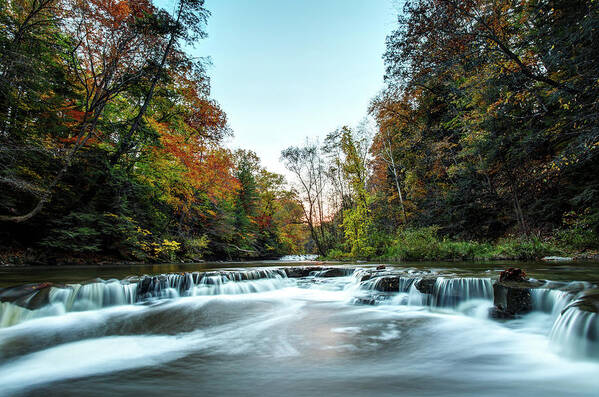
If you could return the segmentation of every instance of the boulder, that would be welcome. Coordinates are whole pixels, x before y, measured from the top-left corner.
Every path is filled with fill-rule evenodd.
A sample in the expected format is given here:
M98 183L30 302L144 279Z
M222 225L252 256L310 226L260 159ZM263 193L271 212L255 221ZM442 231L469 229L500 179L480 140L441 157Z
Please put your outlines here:
M494 308L491 314L493 318L510 318L519 315L529 313L532 309L532 300L531 289L541 287L542 283L535 281L498 281L493 285L494 295Z
M0 302L10 302L27 309L34 310L49 304L49 292L53 285L52 283L40 283L38 284L28 284L19 286L0 289Z
M365 273L360 276L360 282L366 281L372 278L373 276L373 274L371 273Z
M415 285L416 289L420 292L424 294L433 294L434 288L434 286L436 282L436 278L424 278L419 280L415 283Z
M307 267L285 267L283 268L286 273L288 278L298 278L305 277L309 276L311 272L326 270L321 267L317 266L309 266Z
M518 282L527 280L527 276L524 270L517 268L516 268L511 267L501 272L500 275L499 281L502 282L507 281L511 281Z
M599 314L599 288L592 288L594 289L589 289L582 292L578 295L576 301L569 305L576 307L580 310Z
M326 270L319 274L317 275L320 277L343 277L347 275L347 270L342 268L331 268Z
M374 287L377 291L386 292L399 292L399 282L400 276L384 276L377 279Z

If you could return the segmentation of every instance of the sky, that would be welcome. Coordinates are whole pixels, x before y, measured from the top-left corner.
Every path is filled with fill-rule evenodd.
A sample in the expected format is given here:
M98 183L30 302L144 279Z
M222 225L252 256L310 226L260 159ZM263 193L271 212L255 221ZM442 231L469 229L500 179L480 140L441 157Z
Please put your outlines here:
M211 81L211 96L217 100L227 115L235 136L226 143L230 149L242 148L253 150L260 156L263 165L271 171L287 174L279 161L281 150L293 145L302 145L307 137L321 137L343 125L355 126L366 116L369 102L383 86L384 65L382 59L386 35L395 28L396 12L391 0L206 0L206 8L212 12L207 25L208 38L199 43L191 52L197 56L210 57L211 61L208 71Z

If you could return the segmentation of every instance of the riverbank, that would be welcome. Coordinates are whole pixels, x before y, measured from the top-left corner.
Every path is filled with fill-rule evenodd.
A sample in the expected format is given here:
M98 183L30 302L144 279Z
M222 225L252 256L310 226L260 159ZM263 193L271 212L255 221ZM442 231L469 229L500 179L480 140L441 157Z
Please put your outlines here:
M595 235L582 237L570 234L558 233L552 236L511 236L490 242L454 240L439 236L436 228L427 228L407 229L399 231L396 237L384 242L378 250L381 254L368 258L357 258L339 249L330 250L327 255L319 258L325 260L354 261L358 259L372 259L380 261L441 261L490 260L497 261L506 260L517 260L521 261L540 260L547 257L559 257L576 260L586 260L599 261L599 241Z
M280 257L266 257L246 258L242 257L228 258L178 257L173 257L170 261L160 257L157 258L149 257L143 260L136 260L126 259L121 256L101 253L87 254L55 252L51 252L31 249L25 250L14 250L0 251L0 267L57 266L144 266L160 265L165 263L186 264L195 264L209 262L232 263L244 263L250 261L278 260Z

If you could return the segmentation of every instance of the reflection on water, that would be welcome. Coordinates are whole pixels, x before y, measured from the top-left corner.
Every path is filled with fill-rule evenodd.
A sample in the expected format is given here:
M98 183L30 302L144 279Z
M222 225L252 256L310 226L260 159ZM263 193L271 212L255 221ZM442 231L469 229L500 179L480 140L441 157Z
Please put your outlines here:
M197 395L296 396L330 395L361 396L369 395L442 396L596 396L599 389L599 362L562 354L560 346L552 342L550 336L557 313L553 305L562 305L561 294L535 293L535 312L513 321L497 322L486 318L491 301L488 275L467 281L438 280L431 300L418 297L412 283L397 293L381 293L376 305L355 304L359 299L373 296L368 283L360 284L357 277L286 279L263 288L247 289L249 280L231 281L231 286L215 283L201 285L198 279L198 288L221 288L218 294L183 294L175 300L167 296L135 304L124 304L78 311L67 311L0 329L0 395ZM472 276L473 269L462 270Z

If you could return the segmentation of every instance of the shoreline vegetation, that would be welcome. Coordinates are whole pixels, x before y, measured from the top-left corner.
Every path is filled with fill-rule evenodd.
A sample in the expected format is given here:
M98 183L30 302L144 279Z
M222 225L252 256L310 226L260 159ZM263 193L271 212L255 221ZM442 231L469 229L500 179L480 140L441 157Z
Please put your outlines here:
M315 253L325 260L531 260L553 255L596 258L599 247L599 49L599 2L462 2L421 0L407 2L399 13L396 28L386 39L384 88L371 100L367 118L356 126L341 126L333 131L310 131L327 135L281 151L281 160L290 178L267 171L254 151L228 149L227 140L232 134L225 111L211 96L206 60L189 51L205 37L210 13L202 0L178 0L167 10L151 0L104 1L100 0L0 1L0 258L3 263L38 263L43 264L120 262L156 263L277 258L286 254Z
M556 237L521 236L507 237L494 242L460 241L438 236L436 227L418 229L410 229L400 232L397 237L389 242L384 254L369 258L352 257L339 250L333 250L320 259L350 261L364 259L382 261L506 261L514 260L521 261L532 261L546 258L550 261L573 260L586 260L599 261L599 252L595 249L581 248L570 241ZM592 239L591 244L596 241Z
M561 231L552 237L526 236L516 236L503 238L495 242L459 241L439 236L437 227L400 230L396 238L388 240L382 254L365 257L357 257L338 249L331 249L326 256L318 256L317 259L304 262L311 263L352 262L359 261L399 263L406 261L421 261L440 262L463 261L532 261L545 260L549 262L576 261L599 261L599 251L590 248L596 243L595 237L575 235L572 231ZM15 252L0 252L0 266L53 265L138 265L168 263L161 257L148 258L144 261L136 260L125 260L121 257L110 256L98 254L90 255L63 255L50 257L31 249L27 251ZM243 258L225 260L194 258L188 257L172 258L172 262L188 264L210 262L227 263L231 264L266 260L279 260L279 256Z

